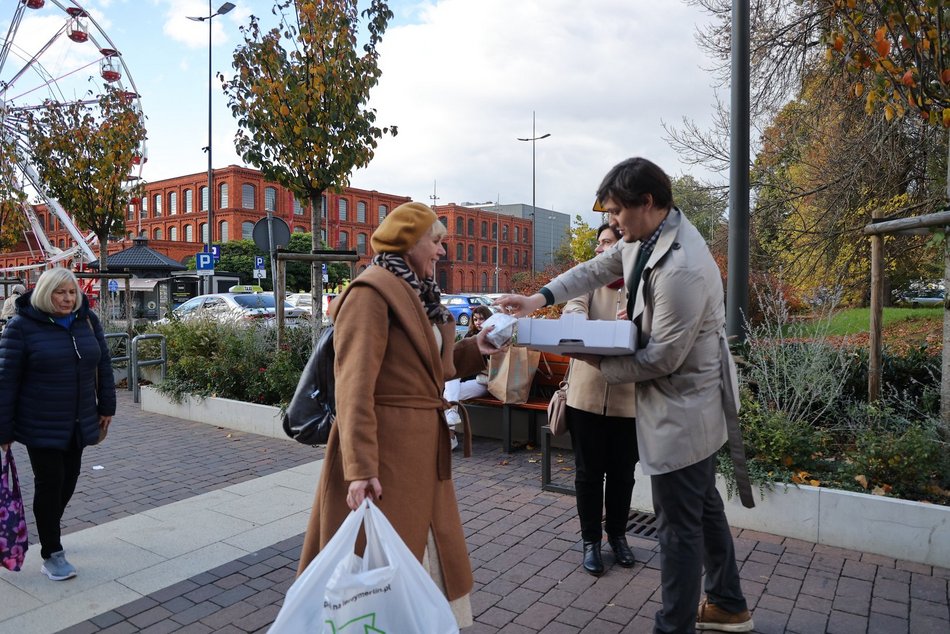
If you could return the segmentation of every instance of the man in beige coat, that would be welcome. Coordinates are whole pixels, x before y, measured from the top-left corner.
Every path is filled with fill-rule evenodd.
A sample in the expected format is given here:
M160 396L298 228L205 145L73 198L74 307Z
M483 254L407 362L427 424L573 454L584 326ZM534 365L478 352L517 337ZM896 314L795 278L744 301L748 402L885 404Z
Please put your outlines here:
M737 632L751 631L753 625L739 581L732 538L715 481L716 455L728 437L724 408L735 404L735 369L725 343L723 290L719 271L700 233L673 204L670 179L658 166L643 158L632 158L617 165L607 174L597 191L597 199L623 234L623 243L561 275L532 297L504 296L495 302L522 316L546 305L562 302L603 285L623 275L628 292L627 313L639 328L638 348L633 355L613 357L577 357L599 368L609 383L636 382L637 434L641 467L651 479L654 506L658 518L661 553L662 609L656 614L655 633L691 632L695 629ZM706 600L698 608L704 564ZM745 491L743 500L751 503L751 494Z

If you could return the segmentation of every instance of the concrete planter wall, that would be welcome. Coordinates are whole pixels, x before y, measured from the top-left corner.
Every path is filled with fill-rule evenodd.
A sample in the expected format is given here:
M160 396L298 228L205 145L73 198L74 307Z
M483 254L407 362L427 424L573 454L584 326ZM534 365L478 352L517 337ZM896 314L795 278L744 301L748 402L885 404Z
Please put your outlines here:
M893 558L950 568L950 508L877 496L809 486L777 485L761 499L756 491L756 508L745 509L736 497L728 499L724 482L719 478L717 485L725 502L727 515L731 526L775 534L820 544L873 553ZM145 386L141 392L141 405L143 410L247 432L289 440L282 430L279 408L219 398L198 399L190 398L179 404L162 395L153 387ZM637 510L653 512L649 477L643 475L638 464L637 478L632 505ZM473 427L475 433L489 435L497 425L479 420Z
M141 391L141 406L142 410L260 435L292 441L283 431L282 426L280 408L215 397L204 399L189 397L179 403L175 402L151 386L142 386Z
M756 508L748 509L742 506L737 496L727 498L725 482L717 475L717 486L723 498L730 526L761 531L821 544L872 553L894 558L943 567L950 567L950 507L819 487L776 484L772 491L766 491L762 497L755 491ZM639 510L653 512L649 476L643 476L638 464L637 477L632 506Z

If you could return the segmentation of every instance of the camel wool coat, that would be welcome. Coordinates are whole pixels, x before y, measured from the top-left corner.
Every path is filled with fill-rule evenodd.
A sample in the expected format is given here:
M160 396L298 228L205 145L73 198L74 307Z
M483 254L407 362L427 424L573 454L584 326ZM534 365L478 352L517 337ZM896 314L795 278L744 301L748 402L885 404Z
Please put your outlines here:
M380 266L372 266L356 277L329 309L334 322L335 372L337 418L330 434L298 570L299 575L329 541L350 512L345 500L350 482L378 477L383 491L378 506L421 563L430 529L434 537L448 601L471 593L473 579L451 475L451 452L442 396L445 379L477 373L485 364L474 337L455 343L455 321L439 326L443 343L441 352L420 298L408 284Z

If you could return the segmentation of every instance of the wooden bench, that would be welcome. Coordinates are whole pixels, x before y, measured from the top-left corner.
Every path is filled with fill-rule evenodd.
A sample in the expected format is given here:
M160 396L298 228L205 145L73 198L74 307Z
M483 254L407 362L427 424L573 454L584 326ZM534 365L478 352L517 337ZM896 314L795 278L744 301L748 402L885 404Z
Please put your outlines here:
M542 411L546 417L548 403L564 378L569 366L569 358L551 353L543 352L530 389L529 398L525 403L513 404L505 404L490 395L483 397L464 401L465 406L502 408L502 424L503 446L506 453L512 452L511 428L512 412L518 410L529 412L528 440L533 444L537 443L537 414Z

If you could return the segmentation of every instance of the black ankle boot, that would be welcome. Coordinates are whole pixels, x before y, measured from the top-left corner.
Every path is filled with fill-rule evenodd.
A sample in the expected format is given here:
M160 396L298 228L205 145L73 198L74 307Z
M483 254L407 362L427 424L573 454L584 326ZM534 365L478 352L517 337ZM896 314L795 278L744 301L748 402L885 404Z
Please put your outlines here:
M608 536L608 543L613 551L616 563L623 567L631 567L635 565L635 557L626 540L625 536L612 537Z
M604 568L601 551L601 542L583 542L584 555L583 566L586 572L595 576L599 576L603 574Z

